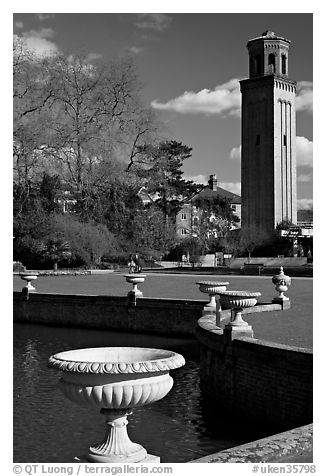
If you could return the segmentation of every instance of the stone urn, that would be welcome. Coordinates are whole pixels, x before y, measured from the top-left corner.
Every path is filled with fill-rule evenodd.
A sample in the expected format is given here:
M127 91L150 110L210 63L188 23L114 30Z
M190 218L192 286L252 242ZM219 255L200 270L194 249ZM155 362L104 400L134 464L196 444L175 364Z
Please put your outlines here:
M179 368L185 364L183 356L174 352L160 349L129 347L103 347L72 350L54 354L49 359L49 366L62 371L59 387L67 398L76 403L99 408L106 419L107 428L105 436L102 442L89 448L86 460L97 463L113 463L128 462L137 463L149 458L146 449L130 440L127 431L127 416L132 413L132 409L155 402L163 398L169 392L173 385L173 380L169 373L171 369Z
M251 307L256 305L257 301L257 297L261 296L260 292L236 291L223 291L219 293L220 295L220 302L223 307L228 309L241 308L241 309Z
M284 274L283 268L281 265L280 269L279 274L273 276L272 281L275 286L276 291L279 293L277 297L274 298L274 301L288 301L289 299L288 297L284 295L284 292L286 292L291 284L291 278L288 276Z
M204 281L200 281L195 284L199 285L199 290L204 293L209 295L210 299L210 301L204 306L211 308L216 309L216 295L218 295L221 291L225 291L227 286L229 285L229 282L224 282Z
M22 280L26 281L27 283L22 290L28 293L28 292L35 291L35 287L31 284L32 282L33 281L37 279L39 273L30 271L31 272L26 271L19 274Z
M145 278L146 278L146 274L134 273L125 275L123 276L125 277L127 282L133 284L133 289L127 294L130 294L136 297L142 297L143 295L142 291L139 290L137 286L140 283L144 282Z

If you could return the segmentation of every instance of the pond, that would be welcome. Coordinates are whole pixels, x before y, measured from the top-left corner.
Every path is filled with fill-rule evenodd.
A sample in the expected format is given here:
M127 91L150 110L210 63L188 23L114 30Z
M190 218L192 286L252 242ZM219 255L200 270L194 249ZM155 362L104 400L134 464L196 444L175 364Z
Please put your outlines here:
M199 383L198 349L196 341L192 340L119 333L106 331L51 327L17 323L14 327L14 428L14 463L69 463L77 456L84 455L89 446L102 440L105 430L104 419L96 409L81 407L67 400L56 386L60 375L58 371L46 367L49 356L57 352L76 348L114 346L130 346L163 348L173 350L182 354L186 360L186 366L171 372L174 382L173 388L163 400L135 410L129 418L128 432L131 440L140 443L152 454L160 456L162 463L182 463L265 436L261 431L251 427L241 426L231 418L222 418L218 408L210 408L201 395Z

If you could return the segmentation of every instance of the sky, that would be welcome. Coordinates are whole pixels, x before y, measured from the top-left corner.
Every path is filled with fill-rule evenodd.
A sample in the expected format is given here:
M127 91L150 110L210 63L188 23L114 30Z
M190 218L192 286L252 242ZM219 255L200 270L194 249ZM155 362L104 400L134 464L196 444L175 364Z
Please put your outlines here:
M248 77L248 64L247 41L260 35L264 30L270 30L292 41L289 56L289 77L298 82L297 97L297 188L299 208L311 207L313 194L312 171L313 134L312 127L313 26L313 15L309 13L290 13L282 14L260 13L57 13L17 13L13 17L13 33L24 38L29 48L33 49L40 55L49 55L61 52L72 54L83 51L89 54L90 60L100 58L105 61L127 55L133 57L139 78L143 84L143 99L146 105L154 109L163 123L166 138L180 141L192 149L192 157L185 162L183 168L185 177L205 184L210 174L215 173L220 186L239 194L241 178L240 169L240 111L241 103L239 80Z

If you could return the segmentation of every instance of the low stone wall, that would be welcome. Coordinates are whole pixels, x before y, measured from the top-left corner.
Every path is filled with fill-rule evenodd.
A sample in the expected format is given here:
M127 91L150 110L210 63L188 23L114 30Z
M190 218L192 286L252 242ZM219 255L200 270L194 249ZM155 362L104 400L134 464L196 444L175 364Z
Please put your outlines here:
M194 460L188 462L191 463L247 463L286 462L295 462L299 460L303 463L310 463L314 460L312 459L313 451L313 425L312 424L301 427L242 445L235 447Z
M250 263L252 264L259 263L263 263L267 267L279 267L281 266L286 267L299 266L303 266L307 264L307 257L284 257L280 258L272 257L250 257ZM246 263L248 263L248 257L241 258L235 258L230 265L230 268L240 268Z
M127 297L85 295L41 294L31 292L26 300L21 292L14 292L13 307L14 322L30 322L51 325L113 330L123 332L129 332L176 336L195 337L197 321L201 316L205 301L195 300L190 300L138 298L134 302Z
M212 400L220 411L228 412L233 416L258 423L263 422L277 431L282 431L311 423L313 411L313 356L310 350L262 341L251 337L241 336L237 338L231 337L227 330L216 327L216 321L214 317L206 316L198 320L197 337L200 349L200 373L201 387L206 396Z

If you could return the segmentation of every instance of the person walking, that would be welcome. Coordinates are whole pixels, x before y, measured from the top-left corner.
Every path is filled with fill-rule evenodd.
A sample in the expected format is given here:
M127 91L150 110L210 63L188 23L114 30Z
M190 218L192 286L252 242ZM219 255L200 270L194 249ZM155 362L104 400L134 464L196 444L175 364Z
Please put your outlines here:
M140 261L138 254L135 254L134 260L135 266L135 271L136 273L140 273L142 270L141 264Z
M133 258L133 256L134 255L130 254L128 264L129 270L129 274L131 274L135 272L136 264Z

